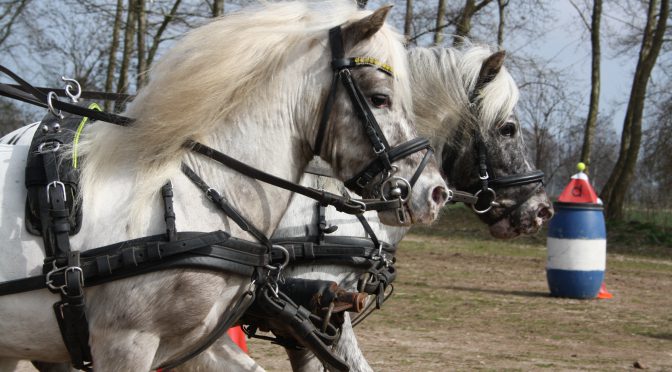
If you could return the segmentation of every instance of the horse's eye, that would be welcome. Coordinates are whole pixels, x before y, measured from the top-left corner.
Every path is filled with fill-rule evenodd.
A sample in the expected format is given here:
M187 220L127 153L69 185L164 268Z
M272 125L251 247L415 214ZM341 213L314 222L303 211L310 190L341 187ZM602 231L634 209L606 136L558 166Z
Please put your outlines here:
M511 123L505 123L505 124L501 126L498 130L500 134L501 135L505 137L512 137L516 134L516 129L515 124Z
M373 106L377 108L385 108L390 107L391 104L390 99L388 95L380 94L375 94L371 96L370 95L370 100Z

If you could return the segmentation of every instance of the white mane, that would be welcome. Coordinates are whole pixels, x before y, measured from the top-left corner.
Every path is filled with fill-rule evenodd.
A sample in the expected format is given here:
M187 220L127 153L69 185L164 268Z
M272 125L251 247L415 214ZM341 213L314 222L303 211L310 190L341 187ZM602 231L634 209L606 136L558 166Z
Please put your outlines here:
M495 52L487 46L466 43L460 49L436 48L418 48L410 51L410 64L414 94L413 99L418 129L423 135L434 137L440 135L442 141L455 136L445 134L447 128L456 129L461 121L477 127L484 131L505 120L515 107L519 96L518 88L507 70L503 67L495 78L483 88L477 99L478 117L474 117L469 109L469 97L475 86L482 65L485 59ZM433 76L440 80L439 85L425 76Z
M84 159L82 186L95 191L100 184L124 174L134 191L128 203L136 204L128 209L138 214L142 203L156 195L160 186L176 174L187 150L182 145L188 140L202 141L226 152L227 133L246 131L245 125L295 125L302 120L318 123L320 104L327 92L321 89L329 84L330 69L327 30L338 25L363 18L372 12L358 10L352 1L267 3L227 15L186 34L149 72L147 85L141 89L124 114L137 120L131 127L125 128L98 123L85 132L79 146L79 153ZM365 46L356 45L348 55L373 57L393 66L395 70L395 89L402 105L409 108L411 104L406 53L401 42L401 36L386 26L372 36L372 41ZM323 72L324 81L306 81L307 71ZM250 137L250 153L256 152L261 144ZM291 128L305 137L310 128Z

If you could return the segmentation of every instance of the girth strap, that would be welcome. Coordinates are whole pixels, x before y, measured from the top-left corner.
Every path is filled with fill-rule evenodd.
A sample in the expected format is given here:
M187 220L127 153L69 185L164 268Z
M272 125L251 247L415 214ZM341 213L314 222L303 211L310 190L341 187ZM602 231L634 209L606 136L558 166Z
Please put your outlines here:
M82 252L80 256L80 269L87 287L94 286L114 280L167 268L186 267L210 267L209 262L197 258L210 258L227 262L226 269L243 275L251 275L256 267L263 267L271 262L266 246L230 237L228 233L221 231L215 231L208 233L186 232L178 233L176 241L165 241L165 234L157 235L118 243ZM0 283L0 296L45 288L45 283L49 283L52 289L59 290L66 285L65 268L56 267L46 274ZM176 265L171 265L170 261L177 261Z

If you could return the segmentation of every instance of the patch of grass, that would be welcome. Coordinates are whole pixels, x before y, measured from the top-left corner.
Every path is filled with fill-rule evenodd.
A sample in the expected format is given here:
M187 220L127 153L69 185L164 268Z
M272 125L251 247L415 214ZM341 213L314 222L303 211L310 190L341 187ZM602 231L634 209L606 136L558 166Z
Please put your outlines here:
M495 253L504 247L516 246L516 249L509 249L501 254L514 255L521 255L534 254L524 249L532 247L536 249L546 246L547 224L537 234L529 236L521 236L507 241L494 238L490 234L487 226L479 220L477 216L464 206L452 205L444 208L440 219L430 226L416 226L410 232L420 235L445 238L450 239L451 246L455 247L460 239L467 239L475 244L470 244L469 250ZM607 252L628 255L655 258L672 258L672 229L649 222L631 221L623 222L619 221L607 221Z

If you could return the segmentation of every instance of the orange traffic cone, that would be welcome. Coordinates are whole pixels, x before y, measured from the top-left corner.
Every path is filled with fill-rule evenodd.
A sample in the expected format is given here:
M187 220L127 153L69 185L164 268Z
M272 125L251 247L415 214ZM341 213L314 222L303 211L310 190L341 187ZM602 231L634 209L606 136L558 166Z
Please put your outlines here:
M614 295L607 291L605 283L603 282L598 293L597 298L600 299L611 299L613 296Z
M245 334L240 326L236 326L236 327L229 328L227 332L228 335L240 348L242 350L247 354L248 350L246 342L246 336Z

